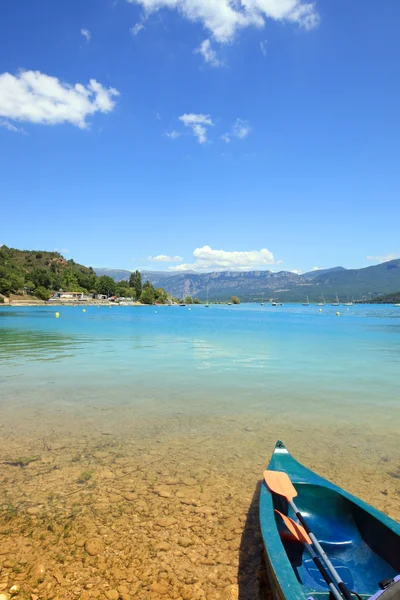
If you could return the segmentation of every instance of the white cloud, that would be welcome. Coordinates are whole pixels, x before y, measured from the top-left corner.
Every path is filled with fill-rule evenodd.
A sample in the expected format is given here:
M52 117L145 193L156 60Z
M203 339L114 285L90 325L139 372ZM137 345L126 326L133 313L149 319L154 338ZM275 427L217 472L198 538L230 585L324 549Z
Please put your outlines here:
M376 256L370 256L372 255L366 256L367 260L374 261L381 263L386 262L400 258L400 254L396 254L390 253L391 254Z
M139 33L139 32L145 28L143 24L141 23L136 23L130 30L131 34L136 37Z
M267 19L292 23L307 30L315 28L319 22L319 16L315 7L315 2L306 0L174 0L128 0L128 2L142 6L148 14L166 8L179 11L184 17L193 22L200 22L213 36L219 43L226 43L232 40L238 30L251 26L263 28Z
M313 267L312 271L316 271L321 270L321 268L317 266L316 266L314 267Z
M150 256L146 259L151 262L164 262L168 263L177 262L182 262L183 258L179 256L159 255L155 256Z
M52 125L68 122L80 128L87 128L86 118L97 112L107 113L113 110L115 106L114 98L120 94L115 88L106 88L92 78L87 86L78 83L74 85L61 82L58 78L49 76L37 71L22 71L15 75L4 73L0 75L0 117L13 120Z
M211 45L211 41L209 39L205 39L200 45L200 47L195 49L194 52L201 55L206 63L214 67L219 67L224 66L224 62L218 58L216 51L212 49Z
M25 134L23 135L28 135L26 131L21 127L17 127L8 121L4 119L0 119L0 127L6 128L8 130L12 132L15 132Z
M70 252L70 250L68 249L64 249L54 248L54 252L57 252L61 254L66 254Z
M246 271L265 267L265 265L269 265L276 264L273 254L267 249L248 251L233 251L215 250L208 246L204 246L201 248L196 248L193 253L194 262L190 264L184 264L174 267L169 267L169 271L184 271L188 270L207 271L219 271L223 270Z
M91 38L91 34L89 30L84 28L80 30L83 37L85 37L86 41L89 42Z
M170 139L175 139L181 136L181 133L175 130L171 130L170 132L165 132L165 136L169 138Z
M251 127L247 121L237 118L233 126L232 125L231 131L222 135L221 139L227 143L231 143L230 142L233 136L238 139L243 139L249 135L251 131Z
M291 273L299 275L302 274L302 271L298 270L292 270Z
M179 117L179 120L184 123L184 125L192 129L193 134L197 137L199 143L203 144L207 142L207 126L212 126L213 123L209 115L199 114L189 113L191 114L185 114Z
M232 135L240 139L243 139L248 136L251 130L250 126L247 122L243 120L238 118L233 126L232 131Z
M267 54L267 40L265 40L260 42L260 49L263 55L266 56Z

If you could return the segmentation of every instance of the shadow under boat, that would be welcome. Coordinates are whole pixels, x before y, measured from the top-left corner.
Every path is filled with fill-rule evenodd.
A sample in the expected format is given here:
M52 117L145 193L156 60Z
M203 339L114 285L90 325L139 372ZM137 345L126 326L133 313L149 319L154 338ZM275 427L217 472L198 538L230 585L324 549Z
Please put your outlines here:
M259 517L259 504L261 481L259 481L254 492L246 518L241 540L239 551L238 582L238 600L268 600L272 599L272 593L268 581L265 563L263 556L263 545L262 541Z

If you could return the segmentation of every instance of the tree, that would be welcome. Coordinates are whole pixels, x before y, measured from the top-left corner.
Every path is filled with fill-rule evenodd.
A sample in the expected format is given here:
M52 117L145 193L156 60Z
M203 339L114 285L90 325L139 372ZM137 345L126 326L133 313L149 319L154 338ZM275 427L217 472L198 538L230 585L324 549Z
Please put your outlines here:
M193 304L193 300L191 296L190 297L189 295L184 298L184 303L187 304Z
M148 288L144 288L142 292L140 297L140 301L145 304L154 304L154 303L156 299L154 288L153 289L146 287Z
M232 304L236 304L236 305L240 304L240 299L236 296L232 296L231 300Z
M168 301L168 295L163 288L157 288L155 291L155 293L156 301L160 303L161 304L166 304Z
M35 285L35 287L43 287L47 289L52 289L53 280L52 273L49 269L40 267L33 269L31 273L30 272L30 277L32 281Z
M34 291L34 295L39 299L47 301L51 296L51 292L42 286L38 286Z
M4 274L0 273L0 293L8 294L11 293L15 293L22 289L24 285L24 278L18 275L14 274L10 272Z
M141 274L137 269L135 272L131 273L129 281L129 287L135 289L135 292L136 298L140 298L142 291L142 281Z
M124 281L123 281L116 283L116 295L122 297L129 297L130 293L129 294L130 290L128 282Z
M201 302L199 298L195 297L193 300L193 304L201 304Z
M116 283L110 276L103 275L97 280L96 285L96 290L98 294L107 295L115 295L116 291Z

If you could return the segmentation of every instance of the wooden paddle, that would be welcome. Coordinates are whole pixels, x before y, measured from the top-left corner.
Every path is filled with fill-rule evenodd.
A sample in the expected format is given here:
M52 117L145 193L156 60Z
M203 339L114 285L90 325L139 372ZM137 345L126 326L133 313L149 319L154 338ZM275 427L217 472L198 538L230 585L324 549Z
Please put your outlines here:
M336 588L329 574L324 567L320 559L315 552L310 544L311 544L311 540L304 528L293 520L277 510L274 511L279 514L286 526L294 537L294 538L303 543L310 554L315 564L332 593L337 600L343 600L342 597Z
M353 600L350 592L316 538L309 528L303 517L294 503L293 498L297 496L297 492L292 483L287 473L278 471L266 470L264 473L264 479L270 491L278 494L286 498L292 509L306 532L309 536L320 556L324 561L332 577L340 591L346 600Z

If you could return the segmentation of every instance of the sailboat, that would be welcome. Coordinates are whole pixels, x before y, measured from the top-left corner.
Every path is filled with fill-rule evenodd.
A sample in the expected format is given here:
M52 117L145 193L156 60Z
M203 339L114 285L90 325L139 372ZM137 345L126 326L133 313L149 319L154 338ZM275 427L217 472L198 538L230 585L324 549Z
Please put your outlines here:
M340 306L339 298L338 297L337 292L336 294L336 301L331 304L331 306Z
M354 304L354 298L352 302L350 299L350 295L349 295L346 302L345 301L344 306L353 306Z
M207 308L209 308L210 304L209 305L208 292L208 285L207 288L207 300L205 306Z
M325 304L325 299L323 293L322 295L322 299L323 301L316 304L316 306L325 306L326 302Z
M262 297L261 307L262 306L264 306L265 302L264 304L263 294Z
M279 299L274 299L276 300L272 300L271 305L274 306L283 306L283 304L282 303L277 300Z
M302 304L304 305L302 306L308 306L310 305L309 300L309 298L307 294L306 296L306 302Z

